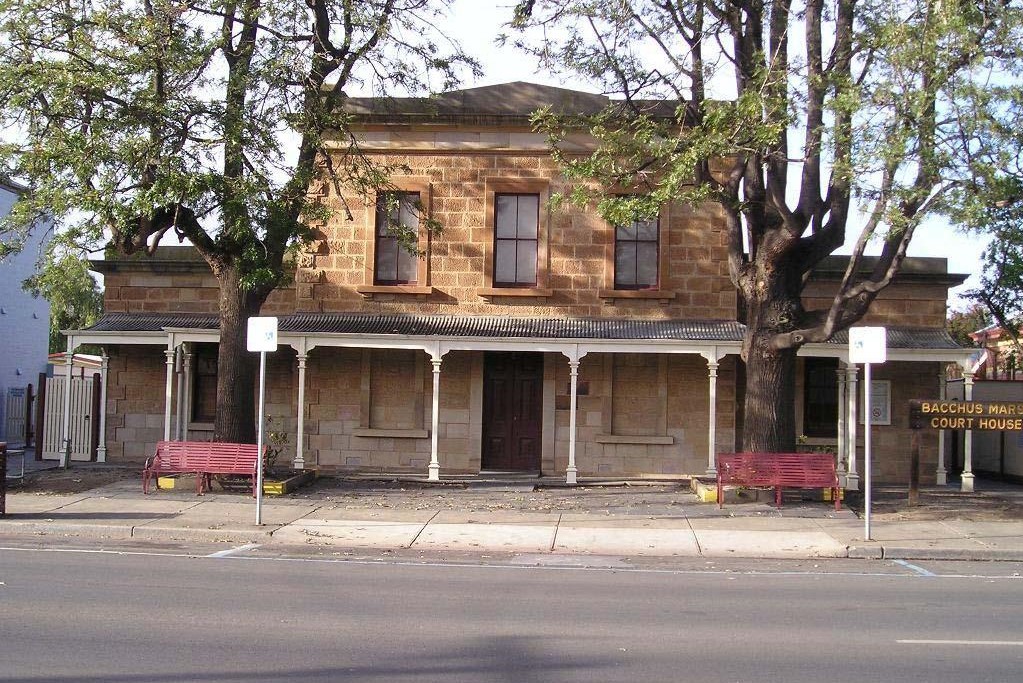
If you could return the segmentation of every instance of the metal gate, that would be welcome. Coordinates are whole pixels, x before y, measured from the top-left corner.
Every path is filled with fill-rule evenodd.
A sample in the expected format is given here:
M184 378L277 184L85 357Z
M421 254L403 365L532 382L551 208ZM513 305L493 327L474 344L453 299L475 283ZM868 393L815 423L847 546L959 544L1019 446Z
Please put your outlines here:
M70 384L71 398L70 425L71 461L89 461L92 455L92 439L91 414L93 402L93 390L94 380L90 378L73 377ZM48 377L46 383L44 421L41 448L41 458L49 460L60 460L64 452L63 435L63 415L67 377Z
M9 387L7 395L4 415L6 415L4 436L9 445L18 444L24 444L26 432L27 396L27 389L23 387Z

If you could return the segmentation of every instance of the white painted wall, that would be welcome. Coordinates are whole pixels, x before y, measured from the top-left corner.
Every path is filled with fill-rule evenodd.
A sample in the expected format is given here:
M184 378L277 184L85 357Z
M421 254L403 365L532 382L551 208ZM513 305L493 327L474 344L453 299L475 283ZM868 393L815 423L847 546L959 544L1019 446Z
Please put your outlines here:
M22 282L35 272L37 263L50 232L49 225L40 225L30 236L22 252L8 257L0 262L0 440L6 440L6 400L8 387L24 387L31 383L36 391L39 373L46 371L49 318L49 305L46 299L33 297L22 289ZM17 198L17 188L0 183L0 215L7 215ZM0 241L8 239L0 235Z

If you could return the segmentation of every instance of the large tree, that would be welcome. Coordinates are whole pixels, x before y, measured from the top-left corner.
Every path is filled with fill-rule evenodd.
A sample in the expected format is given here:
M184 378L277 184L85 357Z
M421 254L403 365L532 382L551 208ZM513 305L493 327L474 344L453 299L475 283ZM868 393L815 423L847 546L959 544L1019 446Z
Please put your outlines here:
M60 330L73 329L83 329L95 323L100 317L103 307L103 294L88 267L88 261L79 254L72 251L65 251L51 241L50 247L38 271L23 283L23 288L36 297L42 296L50 303L49 340L48 347L50 353L63 352L67 346Z
M980 285L967 293L967 297L985 306L995 321L1017 336L1020 317L1023 313L1023 201L1007 201L987 207L970 217L970 227L989 236L990 241L982 256L983 264ZM1023 197L1023 183L1016 185L1008 194Z
M358 86L402 94L454 84L460 67L477 68L435 25L448 0L0 0L0 117L9 137L0 154L6 171L32 188L4 225L9 230L26 229L38 215L52 215L65 239L93 249L106 242L118 253L153 252L167 235L193 243L219 281L220 338L215 439L250 442L254 435L252 354L245 353L246 319L257 314L270 293L289 279L287 251L310 236L310 221L323 219L329 209L318 200L330 184L368 192L385 184L390 169L376 167L360 154L343 107L347 89Z
M981 303L975 302L963 308L950 310L947 315L946 328L950 335L956 342L965 347L973 347L978 345L970 335L989 325L992 317L988 308Z
M966 216L1006 186L997 180L1019 170L1021 32L1019 4L1010 0L607 0L521 0L516 13L517 42L551 68L586 77L621 98L599 117L571 120L540 113L537 125L551 136L552 150L570 176L583 181L574 198L579 202L594 201L613 224L637 214L652 215L664 201L714 202L723 212L727 233L729 273L744 303L747 332L741 352L747 368L744 449L782 452L794 447L795 359L800 345L824 341L858 321L898 271L917 226L926 215L955 207ZM828 307L807 311L800 295L813 268L856 234L848 268ZM563 136L583 125L596 139L598 148L590 156L573 156L558 149ZM870 242L878 246L876 262L863 258ZM615 197L624 187L640 196ZM665 101L674 107L674 115L664 116Z

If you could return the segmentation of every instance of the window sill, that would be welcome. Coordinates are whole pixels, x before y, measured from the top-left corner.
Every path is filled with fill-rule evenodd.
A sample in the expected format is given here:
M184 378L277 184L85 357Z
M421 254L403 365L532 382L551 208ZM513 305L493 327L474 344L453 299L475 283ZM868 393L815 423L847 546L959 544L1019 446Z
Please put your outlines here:
M674 444L674 436L661 436L621 435L601 434L596 436L595 440L597 443L614 444L662 445L670 445Z
M376 294L405 295L425 296L433 293L434 289L432 286L402 285L373 285L371 286L360 286L356 288L357 292L367 298L371 298Z
M552 296L552 290L538 287L529 288L495 287L477 289L477 293L481 298L508 297L537 297L544 298Z
M599 290L598 295L600 298L608 300L621 299L655 299L664 301L673 300L676 296L675 292L660 290Z
M352 431L352 436L376 438L409 438L424 439L430 436L429 431L424 429L393 429L371 428L357 428Z

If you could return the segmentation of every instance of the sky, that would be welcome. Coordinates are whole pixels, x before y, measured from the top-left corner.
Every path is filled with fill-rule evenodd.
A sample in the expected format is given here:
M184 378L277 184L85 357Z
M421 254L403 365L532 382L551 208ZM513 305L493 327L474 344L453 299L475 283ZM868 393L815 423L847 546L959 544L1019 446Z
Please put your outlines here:
M517 81L523 81L582 90L594 90L582 81L564 80L553 74L537 70L534 61L510 46L498 47L495 42L501 30L500 25L511 18L515 0L452 0L450 22L445 28L457 38L467 53L473 55L482 63L484 76L476 80L466 80L464 87L482 86ZM978 286L982 252L988 241L986 237L963 234L938 217L927 221L917 229L908 251L909 256L948 258L948 272L971 275L965 284L952 291L950 297L953 308L966 306L956 296L964 291ZM858 235L854 232L848 236L847 246L838 252L848 254Z

